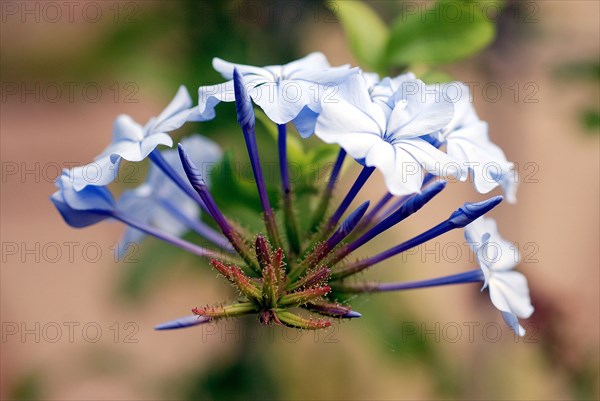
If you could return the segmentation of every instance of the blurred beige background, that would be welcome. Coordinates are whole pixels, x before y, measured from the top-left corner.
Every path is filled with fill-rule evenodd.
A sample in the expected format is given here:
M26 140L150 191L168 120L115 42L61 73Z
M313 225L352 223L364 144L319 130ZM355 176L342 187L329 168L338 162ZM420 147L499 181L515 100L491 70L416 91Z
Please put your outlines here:
M104 91L97 102L86 101L76 88L74 102L62 96L58 102L6 94L19 71L3 69L0 135L2 171L1 208L2 265L0 273L2 337L0 361L0 396L5 400L30 381L41 388L42 399L159 399L174 391L165 387L165 380L176 383L187 370L204 369L235 356L235 322L226 323L230 331L214 333L206 328L167 333L152 331L154 324L185 313L197 304L221 301L225 287L208 269L189 280L189 269L177 262L150 298L135 307L117 300L114 285L129 264L115 264L112 248L124 229L119 225L106 223L78 231L66 226L49 201L58 166L89 161L109 142L113 117L126 112L141 122L162 108L173 90L143 85L150 79L114 72L114 80L102 83ZM462 286L369 297L356 302L356 309L384 308L390 319L401 319L402 311L393 309L400 298L427 328L454 322L479 322L473 342L464 333L457 342L441 340L437 345L454 374L470 384L462 394L471 399L572 399L573 372L591 372L592 394L598 397L600 287L599 230L599 134L586 134L577 121L578 110L592 101L598 106L599 82L561 81L553 73L563 62L597 57L599 50L599 3L592 1L538 1L537 19L524 38L502 44L502 49L447 68L457 79L480 84L473 92L479 115L490 123L492 137L518 165L522 181L516 205L504 205L493 212L505 237L517 242L526 260L520 267L529 280L536 313L530 323L533 332L527 341L516 341L507 329L497 343L485 339L480 328L488 322L502 323L500 315L477 288ZM285 379L289 395L296 399L433 399L436 395L426 361L390 359L385 354L402 354L402 346L371 341L378 325L367 317L337 326L329 335L332 341L304 333L296 343L293 332L258 328L261 340L243 345L268 356L271 366L296 372ZM63 54L66 63L82 49L89 48L103 29L110 29L110 23L25 23L10 17L2 22L2 58L35 61L37 53L52 52ZM467 185L456 184L427 208L371 249L383 249L438 222L463 201L481 198ZM339 24L311 23L302 46L306 52L322 50L334 65L352 61ZM401 258L389 262L379 277L402 279L430 277L446 271L473 267L466 253L453 266L421 251L406 258L408 267L401 272L392 268ZM124 83L139 82L138 103L124 103ZM480 89L492 81L504 91L495 103ZM460 231L439 238L438 245L463 242ZM377 177L362 195L384 193L382 181ZM117 102L112 82L119 82ZM29 85L37 80L28 75Z

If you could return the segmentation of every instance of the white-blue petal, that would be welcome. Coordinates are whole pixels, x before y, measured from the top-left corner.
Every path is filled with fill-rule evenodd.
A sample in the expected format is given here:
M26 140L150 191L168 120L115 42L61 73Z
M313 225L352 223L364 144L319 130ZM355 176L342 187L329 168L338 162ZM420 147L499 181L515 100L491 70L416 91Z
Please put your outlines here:
M113 142L117 142L125 140L132 141L139 141L143 139L144 135L144 128L130 117L131 116L124 114L120 114L115 120L113 124Z
M214 57L212 62L213 68L222 75L224 79L232 80L234 68L237 68L241 75L256 75L267 79L273 76L264 68L241 64L228 62L219 58Z
M393 142L396 148L401 148L411 154L414 159L418 163L428 172L434 175L446 178L455 178L462 181L466 179L467 174L458 161L421 138L412 138L408 139L398 140Z
M233 81L229 81L221 84L200 87L198 91L199 92L198 113L201 115L205 115L215 108L216 105L222 101L227 102L231 102L235 101L235 97Z
M193 103L190 95L188 91L182 84L178 89L178 90L175 96L167 106L156 118L156 124L159 125L179 113L183 111L192 107Z
M506 323L517 335L521 337L525 336L526 332L526 331L520 324L517 317L514 313L504 311L500 312L502 313L503 318Z
M107 214L97 213L93 210L77 210L70 207L64 200L60 192L55 192L50 199L60 213L67 224L75 228L82 228L99 222L108 218Z
M287 78L292 77L296 74L301 73L308 71L315 70L323 70L327 69L331 67L326 57L323 53L319 52L313 52L299 59L286 64L287 65L282 66L283 73ZM348 68L347 66L337 68Z
M436 92L427 88L425 84L419 80L407 80L395 94L396 104L390 116L388 123L387 131L396 138L416 137L431 134L444 128L452 119L454 112L454 107L452 103Z
M118 158L113 162L109 154L105 156L98 158L93 162L86 165L74 167L69 172L70 180L75 190L80 191L89 185L96 186L104 186L109 184L117 178L120 162L120 158Z
M303 138L307 138L311 136L315 131L316 124L319 113L312 110L306 105L300 112L292 121L292 122L299 133Z
M447 148L448 154L457 159L460 160L461 164L470 170L474 183L475 188L481 193L487 193L497 187L502 178L507 176L512 168L512 163L507 160L502 149L490 141L487 133L488 127L485 122L479 121L467 126L453 131L447 135Z
M109 190L103 186L88 186L80 191L75 190L68 170L65 170L56 182L56 186L57 186L64 202L70 207L77 210L88 210L92 209L106 211L112 211L115 205L114 200Z

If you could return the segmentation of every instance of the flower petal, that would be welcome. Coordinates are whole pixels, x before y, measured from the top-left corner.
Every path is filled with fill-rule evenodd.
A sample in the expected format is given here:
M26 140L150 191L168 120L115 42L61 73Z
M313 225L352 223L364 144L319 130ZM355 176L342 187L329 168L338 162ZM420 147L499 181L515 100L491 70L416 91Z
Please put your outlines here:
M144 135L144 131L143 127L132 119L129 115L121 114L115 120L113 124L113 142L117 142L125 140L132 141L139 141L143 139Z
M524 328L520 325L518 319L516 315L512 313L503 311L502 314L503 318L508 326L511 327L516 334L521 337L525 336L526 332Z
M181 85L178 90L175 96L167 106L158 116L156 119L156 126L163 124L167 120L171 118L177 114L183 111L192 107L193 103L190 95L188 91L185 86Z
M104 186L109 184L117 178L121 159L118 157L113 160L110 155L98 158L94 161L86 165L74 167L69 172L69 178L75 191L80 191L89 185L98 186Z
M162 132L163 133L167 133L175 130L179 128L189 121L206 121L214 117L215 115L214 109L207 109L204 113L200 113L198 107L194 107L192 108L184 109L165 120L158 123L153 127L151 135Z
M496 221L493 219L482 216L465 227L465 238L473 252L476 253L479 248L487 241L491 238L497 239L500 235L498 231Z
M387 189L395 196L402 196L419 192L422 182L422 172L419 164L413 164L407 169L406 162L410 163L414 163L414 158L402 149L399 149L387 142L382 140L377 143L368 149L368 153L365 159L365 165L377 167L383 175Z
M446 178L452 177L462 181L466 179L467 175L466 172L458 162L447 154L441 151L423 139L419 138L406 139L394 141L394 146L402 148L411 154L414 158L425 170L434 175Z
M329 87L334 87L342 84L351 76L360 74L360 69L356 68L349 68L349 66L342 66L340 67L336 67L317 70L302 70L298 71L294 74L286 75L285 79L300 81L304 81L322 85L326 85Z
M503 189L504 195L507 201L512 204L516 203L516 194L518 187L518 174L514 168L510 169L501 176L499 180L500 185Z
M512 168L512 163L508 162L502 150L496 145L490 141L487 132L487 124L481 121L472 124L467 127L456 130L447 135L447 148L448 154L461 161L463 165L471 171L475 187L479 193L488 193L499 185L500 179L508 174Z
M452 120L443 130L441 140L444 141L447 134L457 129L463 128L480 121L474 108L469 89L466 85L460 82L453 82L443 85L442 89L444 94L454 103L454 114Z
M71 208L78 210L90 210L92 209L110 212L114 209L115 205L114 199L108 189L103 186L88 186L80 191L75 190L72 183L70 174L66 169L56 183L56 184L62 196L62 200Z
M254 102L260 106L268 117L274 122L278 124L285 124L298 116L303 107L311 103L310 92L308 88L309 84L286 80L277 83L267 82L262 85L254 87L248 89L248 92Z
M300 112L292 121L292 122L297 130L303 138L307 138L311 136L315 131L316 124L319 114L311 109L307 106L304 106Z
M158 145L162 145L172 147L173 143L171 136L166 133L156 133L146 138L140 143L139 148L140 152L140 156L138 160L133 159L129 159L123 155L122 157L127 160L134 161L140 161L146 158Z
M321 139L327 143L338 143L348 154L356 159L361 159L365 158L369 149L379 142L383 141L381 134L381 128L373 118L363 111L343 99L339 99L338 103L322 103L322 109L317 121L315 129L315 134Z
M198 114L201 115L210 116L214 111L215 106L222 101L227 102L234 102L235 100L233 81L232 80L220 84L208 86L203 86L198 89L199 95Z
M297 60L290 62L283 66L283 73L286 78L290 78L292 76L297 73L302 73L307 71L322 70L327 69L331 67L326 57L323 53L319 52L314 52Z
M228 62L219 58L215 57L212 62L213 68L222 75L224 79L233 80L233 72L234 68L237 68L241 75L256 75L267 79L272 78L271 74L263 68L247 65L235 63Z
M389 118L387 131L396 138L401 138L421 136L433 133L445 127L452 119L454 112L454 105L437 92L427 88L425 84L419 80L406 80L398 91L394 95L396 99L396 104Z
M530 317L534 310L530 299L529 290L526 277L521 273L514 271L501 271L499 272L494 272L490 282L490 295L495 306L499 309L505 311L509 311L521 318L526 318Z
M110 217L103 213L98 213L94 210L76 210L69 207L60 194L56 191L50 198L52 202L68 225L75 228L83 228L97 223Z
M65 170L55 183L58 189L51 197L51 200L57 208L67 224L77 228L84 227L93 224L110 217L110 214L114 209L115 204L111 194L106 187L96 186L87 186L80 191L76 191L73 186L70 176L70 172Z
M519 263L520 259L518 248L511 242L503 238L498 231L497 224L494 219L482 216L465 227L465 238L474 253L476 253L480 264L484 264L494 271L511 270Z

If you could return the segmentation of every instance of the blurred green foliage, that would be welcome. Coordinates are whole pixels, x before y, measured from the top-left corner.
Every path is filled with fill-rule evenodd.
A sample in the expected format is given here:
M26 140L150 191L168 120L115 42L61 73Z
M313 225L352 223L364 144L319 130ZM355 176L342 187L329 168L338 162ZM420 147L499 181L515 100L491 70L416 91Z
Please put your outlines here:
M200 85L222 82L222 78L211 67L213 57L256 65L277 64L302 56L301 44L307 29L290 29L285 20L275 18L247 19L238 12L244 3L237 0L223 1L188 1L156 2L140 9L139 22L114 24L103 32L94 45L68 59L25 60L6 69L6 59L1 62L6 73L37 74L40 65L44 65L46 73L82 80L99 79L121 74L134 74L141 84L152 84L165 92L165 99L182 82L193 92ZM490 2L503 5L496 0L460 1L432 1L430 18L423 20L422 13L413 13L399 1L372 3L357 1L296 1L308 16L334 12L346 33L350 49L362 67L385 75L415 67L420 68L421 76L428 82L448 81L452 78L441 70L444 64L460 61L481 51L495 39L496 25L481 13L481 7ZM355 305L365 316L359 323L366 326L370 341L378 347L379 358L402 364L417 364L428 371L436 387L435 393L448 398L458 398L464 393L467 382L459 374L456 364L441 353L436 343L426 342L421 335L401 337L404 322L418 321L398 297L391 302L366 297ZM168 393L182 399L234 400L239 399L275 399L286 395L278 384L293 372L284 372L266 364L264 354L259 354L242 342L230 345L236 350L234 358L212 360L209 370L197 368L167 380ZM234 217L235 222L253 232L264 229L259 214L261 210L250 170L242 168L248 161L232 104L220 104L217 110L219 118L181 130L180 134L198 131L216 140L227 150L222 161L211 175L213 196L226 214ZM152 290L186 258L193 258L191 275L208 270L208 264L199 265L194 257L153 239L147 239L137 254L140 262L123 264L118 293L130 301L137 302L152 294ZM300 140L289 135L289 159L300 172L294 181L300 217L307 215L311 196L327 177L327 169L322 167L334 160L337 150L333 147ZM276 127L257 109L257 131L263 163L276 165ZM13 399L43 399L42 376L36 371L17 381L10 392ZM564 67L566 76L598 79L600 68L598 62ZM574 379L577 397L593 393L593 370L583 369ZM270 200L275 206L280 198L278 173L266 176ZM598 110L591 108L582 114L587 126L598 129ZM457 6L461 16L457 19L445 19L438 16L451 13ZM267 8L274 3L267 0L253 2L259 8ZM198 243L200 238L189 233L185 238ZM353 380L340 374L336 381ZM308 224L308 219L298 219L303 224Z
M349 45L354 55L362 65L375 71L382 71L386 69L386 64L384 59L386 47L390 37L389 30L387 26L373 10L363 2L357 1L339 1L330 4L331 9L336 13L344 27Z
M588 91L590 94L594 93L588 104L582 107L578 114L580 124L587 134L600 134L600 98L598 90L598 85L600 82L600 62L597 60L582 60L567 62L557 67L554 76L559 80L573 84L577 84L583 88L587 85L589 87Z
M222 360L214 363L208 370L200 369L191 372L182 381L177 399L186 400L240 401L245 400L270 400L281 399L278 373L271 371L267 365L263 353L257 353L257 348L242 343L237 354L233 360Z
M394 14L389 28L376 12L365 3L360 1L338 1L330 3L330 7L338 16L346 32L349 44L355 57L364 67L385 75L396 69L403 71L410 66L426 66L429 71L439 65L458 61L475 54L491 44L495 37L495 25L483 11L483 6L489 2L475 2L467 0L445 0L436 2L425 10L421 9L415 13L413 8L424 4L410 3L410 7L401 7L401 12ZM446 76L430 75L431 80L445 79Z
M417 14L395 21L393 25L386 53L387 58L392 65L409 65L415 63L433 64L434 65L458 61L476 53L491 43L495 35L494 24L485 17L477 7L470 8L463 4L439 2L432 7L432 14L442 16L457 12L457 18L452 20L445 18L423 18Z
M38 370L34 370L25 375L19 377L9 390L9 399L14 400L29 400L31 401L44 399L44 392L43 373Z

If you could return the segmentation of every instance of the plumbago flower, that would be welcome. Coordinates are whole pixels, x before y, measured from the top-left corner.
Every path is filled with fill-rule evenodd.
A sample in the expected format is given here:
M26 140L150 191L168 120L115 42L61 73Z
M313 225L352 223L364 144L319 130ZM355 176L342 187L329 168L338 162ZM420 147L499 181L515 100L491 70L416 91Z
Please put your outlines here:
M168 133L179 128L187 121L204 121L214 118L214 110L209 108L200 113L197 108L192 107L192 100L187 90L182 85L173 99L160 115L152 118L143 126L137 123L128 115L119 115L114 122L113 137L113 142L90 164L74 168L69 172L75 189L79 191L88 185L104 186L115 180L118 176L119 166L122 159L134 162L142 161L159 145L172 146L173 142Z
M199 87L200 113L211 109L221 101L231 102L235 100L235 92L233 82L233 73L236 68L242 77L248 93L254 102L260 106L268 117L274 122L281 125L292 121L304 138L312 135L310 127L313 127L322 99L331 97L349 76L358 74L359 70L348 65L332 68L323 53L315 52L303 58L287 64L258 67L231 63L218 58L213 58L213 66L228 82L217 85Z
M450 91L457 92L451 97L458 100L454 101L455 111L452 121L442 130L436 134L437 139L446 146L448 154L462 163L469 171L477 191L481 193L488 193L500 184L503 189L508 202L515 203L516 199L517 177L513 163L507 160L502 149L490 141L488 134L488 124L479 119L470 99L470 94L466 85L459 83L445 86L445 95L450 96Z
M479 121L472 114L456 116L470 105L458 105L439 97L441 89L429 87L410 73L393 78L383 78L346 67L330 67L323 55L316 53L283 66L262 68L232 64L215 58L214 66L229 82L216 86L200 88L200 103L192 109L187 101L167 109L159 118L167 127L149 129L147 138L156 137L149 148L138 139L134 146L145 150L130 158L112 150L103 154L113 165L121 158L136 161L149 157L152 163L147 182L115 199L105 184L83 185L73 170L64 172L57 182L58 191L50 197L67 223L74 227L85 227L107 219L120 221L128 226L123 243L138 242L146 235L151 235L209 261L211 266L237 290L236 301L192 308L193 314L158 325L159 330L175 329L248 314L256 315L261 323L284 325L301 329L321 329L330 326L333 319L350 319L362 316L348 302L351 294L395 291L461 283L481 282L489 288L492 302L520 336L525 332L516 318L527 318L532 312L526 282L521 274L512 271L517 262L508 263L505 252L511 244L499 238L495 225L481 217L502 202L502 196L495 196L483 201L466 203L450 213L448 218L411 239L369 257L357 260L352 258L354 252L421 209L447 186L446 181L434 177L451 177L462 181L471 173L478 191L489 192L494 186L503 185L509 162L503 162L506 169L493 176L494 184L490 187L479 183L481 170L462 166L462 162L484 162L506 160L487 139L487 135L473 134L468 129ZM237 115L253 172L265 227L265 233L250 234L231 222L236 216L225 216L213 198L202 167L219 159L221 154L216 144L199 136L181 140L177 150L158 151L158 143L171 147L171 139L161 134L191 121L212 117L212 110L219 101L235 101ZM479 269L422 281L384 284L361 281L357 275L399 254L455 229L466 228L467 238L479 260ZM289 178L287 155L287 124L294 123L302 136L315 135L327 143L340 145L340 150L327 182L311 205L311 216L302 216L308 224L298 225L294 192ZM283 217L277 221L267 192L255 132L254 100L279 129L278 141ZM383 174L388 191L374 206L367 201L351 209L355 198L376 168ZM364 168L338 204L334 205L334 192L348 154ZM137 125L119 125L119 138L145 138ZM337 83L333 96L308 97L311 88ZM194 230L208 241L205 248L179 237L189 229ZM285 97L282 87L296 83L301 92L296 103ZM262 98L261 88L272 90L275 97ZM476 151L465 144L472 141ZM201 209L206 221L199 219Z
M125 191L118 202L119 209L140 221L179 237L190 229L194 230L204 238L226 249L231 249L229 244L224 237L199 219L200 208L198 204L183 191L156 165L152 165L145 183L132 190ZM193 135L180 141L188 150L193 160L203 164L211 165L216 163L221 159L222 153L218 145L212 141L199 135ZM130 227L126 231L119 247L119 254L123 257L131 245L139 243L146 235L143 231ZM176 150L167 150L160 152L168 165L172 167L182 180L186 178ZM187 184L191 191L191 186Z
M518 318L529 318L535 309L531 304L527 280L523 274L512 270L518 265L520 259L518 251L515 245L501 237L498 231L496 221L490 218L481 217L465 228L465 237L476 256L484 277L484 285L482 289L489 288L490 297L494 306L501 311L505 321L518 335L523 336L525 332L524 328L518 323Z
M443 177L453 177L464 180L466 176L456 161L447 154L438 149L422 137L438 132L450 123L454 114L454 108L452 103L438 97L435 92L427 91L426 85L421 80L411 79L407 76L395 91L394 83L389 81L389 91L382 85L374 85L370 94L365 79L357 77L352 98L340 98L335 102L323 102L321 113L317 120L315 134L325 142L338 144L350 155L365 165L365 172L372 172L374 167L380 168L389 191L394 195L406 195L419 192L423 183L424 171Z

